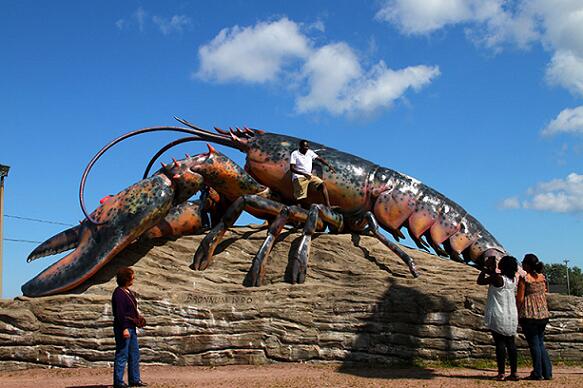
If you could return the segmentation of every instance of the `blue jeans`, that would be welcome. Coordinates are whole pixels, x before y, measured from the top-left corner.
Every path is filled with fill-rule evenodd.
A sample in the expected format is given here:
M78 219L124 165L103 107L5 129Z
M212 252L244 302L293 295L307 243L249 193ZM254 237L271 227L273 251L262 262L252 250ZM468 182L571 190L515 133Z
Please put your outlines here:
M116 347L114 363L114 385L122 385L126 362L128 365L128 383L131 384L141 381L139 367L139 358L140 360L139 348L136 330L135 328L129 328L130 338L126 340L123 336L123 330L119 328L114 328Z
M548 321L547 319L540 320L536 319L525 319L520 322L524 334L528 343L531 355L533 366L532 376L536 378L543 378L548 379L552 378L552 365L544 344L544 333L546 325Z

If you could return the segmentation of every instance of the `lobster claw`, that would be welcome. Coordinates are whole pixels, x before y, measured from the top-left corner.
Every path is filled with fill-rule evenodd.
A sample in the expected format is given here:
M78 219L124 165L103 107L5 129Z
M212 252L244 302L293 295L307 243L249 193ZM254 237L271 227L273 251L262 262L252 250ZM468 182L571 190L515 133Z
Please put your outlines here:
M174 190L169 179L162 175L154 175L131 186L105 202L92 213L92 218L99 222L97 226L86 220L76 227L60 233L46 241L31 253L29 260L63 251L76 246L75 250L52 265L22 286L22 291L25 296L35 297L61 293L77 287L93 275L116 255L146 231L163 219L171 207L174 197Z

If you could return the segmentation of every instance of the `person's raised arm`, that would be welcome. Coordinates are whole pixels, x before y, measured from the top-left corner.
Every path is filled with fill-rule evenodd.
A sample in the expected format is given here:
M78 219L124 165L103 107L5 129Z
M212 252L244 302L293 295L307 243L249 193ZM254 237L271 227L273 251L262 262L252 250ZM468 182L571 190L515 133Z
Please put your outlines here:
M480 285L489 285L491 281L491 277L487 275L488 274L484 271L481 271L477 279L477 284Z
M328 167L328 168L332 173L336 173L336 171L334 168L327 160L320 156L317 156L315 160L316 160L321 163Z
M496 287L502 287L503 285L503 280L501 276L501 275L495 273L493 274L489 274L484 271L481 271L477 279L477 284L480 285L493 285Z

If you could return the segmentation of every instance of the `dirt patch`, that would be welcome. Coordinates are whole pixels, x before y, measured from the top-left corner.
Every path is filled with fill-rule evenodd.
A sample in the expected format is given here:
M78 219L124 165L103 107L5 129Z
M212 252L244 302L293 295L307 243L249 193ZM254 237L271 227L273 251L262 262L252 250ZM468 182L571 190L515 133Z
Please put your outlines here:
M163 366L142 366L142 379L152 387L156 388L169 387L278 387L284 388L299 387L430 387L467 387L509 384L519 387L533 386L542 387L583 387L583 367L555 367L553 381L532 382L528 381L510 382L495 382L492 377L496 374L494 369L446 368L409 368L405 369L346 367L337 365L289 364L275 364L262 366L183 367ZM70 369L34 369L10 372L0 372L0 387L37 388L67 387L102 388L111 386L112 372L111 368L72 368ZM530 369L520 368L519 375L524 377L528 375Z

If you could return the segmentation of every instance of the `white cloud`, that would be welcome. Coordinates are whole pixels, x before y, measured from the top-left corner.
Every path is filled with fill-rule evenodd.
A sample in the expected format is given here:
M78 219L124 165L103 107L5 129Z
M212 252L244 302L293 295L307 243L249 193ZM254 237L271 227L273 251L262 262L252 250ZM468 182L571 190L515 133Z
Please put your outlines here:
M578 0L385 0L375 18L392 24L402 33L408 35L428 35L447 26L463 24L468 37L477 44L498 51L508 44L515 45L520 48L526 48L535 43L539 43L548 51L552 53L552 59L547 68L546 79L550 84L561 86L583 97L583 1ZM559 131L550 131L546 128L546 134L555 133Z
M167 35L173 32L182 32L184 27L188 26L191 23L190 18L184 15L174 15L170 18L166 18L158 16L153 16L152 19L154 23L158 26L161 32L165 35Z
M220 82L233 81L241 81L262 83L275 80L286 64L285 60L295 60L306 57L310 51L310 42L299 30L299 26L285 17L277 21L269 23L261 22L252 27L236 27L223 29L210 43L199 48L200 68L196 75L207 80L215 80Z
M141 7L139 7L134 13L133 15L135 19L136 19L138 24L139 30L143 32L144 30L145 23L146 19L146 11Z
M315 30L319 32L325 32L325 25L323 21L319 20L311 24L306 28L309 30Z
M308 80L310 92L305 96L299 98L296 103L299 112L305 112L322 107L328 109L331 113L336 114L344 112L348 107L349 103L346 98L346 90L350 81L360 76L362 71L357 58L353 51L344 43L325 46L319 49L309 58L304 66L304 75Z
M559 115L549 123L549 124L542 132L543 135L548 136L560 133L578 133L583 134L583 105L572 109L566 109L559 113Z
M537 18L542 33L541 38L549 50L572 51L577 57L583 57L583 3L579 0L531 0L526 3L531 6L533 17Z
M376 13L376 19L387 21L395 25L402 33L409 34L424 34L429 33L444 27L445 25L468 21L473 18L473 13L468 3L463 0L392 0L386 2L382 8Z
M380 108L387 108L410 88L417 90L428 83L435 77L439 75L438 67L416 66L398 70L388 69L382 61L373 67L368 73L364 74L353 51L345 43L323 46L313 55L309 59L304 67L304 73L308 79L309 91L307 95L298 98L296 107L299 112L306 112L321 109L327 110L333 114L370 113Z
M507 40L512 40L520 45L524 45L537 37L530 10L524 8L520 1L512 12L506 1L502 0L386 0L376 15L377 19L394 24L401 33L412 35L426 35L445 27L460 24L468 26L470 35L487 46L493 47Z
M548 82L552 84L557 84L564 87L574 93L583 96L583 57L579 57L570 51L557 51L554 55L547 69L546 74Z
M511 42L523 48L539 37L536 25L535 15L529 1L519 0L513 8L509 1L499 0L386 0L376 15L376 19L388 22L396 26L401 33L409 35L426 35L448 26L463 24L467 27L468 36L475 42L493 48L497 48L504 43Z
M521 203L517 198L509 198L503 201L509 206L505 207L515 207L517 205L523 208L544 211L563 213L579 213L583 212L583 176L576 173L571 173L564 179L557 179L546 182L542 182L527 191L527 199Z
M516 209L521 207L520 200L516 197L510 197L505 199L501 202L499 206L502 208L511 209Z
M269 23L261 22L251 27L235 27L223 30L209 43L199 48L200 67L196 74L200 79L222 82L237 82L259 83L276 82L290 77L297 81L296 89L307 91L302 95L296 96L296 110L301 113L323 110L335 115L369 114L379 109L388 108L409 89L417 90L426 85L439 75L438 67L414 66L398 70L389 69L382 60L368 71L362 68L359 57L353 49L343 42L314 47L313 41L301 31L301 26L285 18ZM317 31L325 31L324 23L318 22ZM306 30L314 30L314 25L306 26Z
M363 108L361 110L370 111L384 105L390 104L404 94L406 90L410 88L417 91L426 85L436 77L440 75L440 69L436 66L431 67L422 65L416 66L412 66L398 70L388 69L382 60L369 73L361 82L356 97L357 104Z
M513 44L523 49L527 48L534 42L540 39L540 33L534 16L532 12L529 8L523 8L520 2L515 11L511 12L504 8L502 1L484 1L484 9L491 9L476 17L466 31L471 40L477 44L487 47L496 51L500 51L506 44Z
M162 34L167 35L174 32L182 32L184 28L190 24L191 22L190 18L184 15L174 15L170 17L165 17L154 15L150 18L148 13L144 8L140 6L132 13L131 17L124 19L118 19L115 24L118 29L125 30L137 26L140 32L144 32L147 27L154 23L158 28Z

